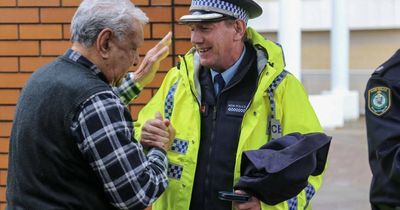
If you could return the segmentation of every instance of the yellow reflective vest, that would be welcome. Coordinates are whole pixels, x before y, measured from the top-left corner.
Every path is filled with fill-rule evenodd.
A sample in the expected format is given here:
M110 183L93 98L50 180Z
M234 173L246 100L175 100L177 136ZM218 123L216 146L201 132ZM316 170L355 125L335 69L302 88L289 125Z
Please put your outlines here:
M140 139L141 126L149 119L154 118L155 112L159 111L165 117L170 119L176 130L176 138L173 144L173 148L168 153L169 167L168 171L169 179L169 187L153 205L152 210L185 210L189 208L200 142L200 127L201 123L200 108L201 91L197 76L200 65L193 48L184 56L180 58L180 65L171 69L166 76L160 88L152 99L141 111L135 124L135 139ZM271 41L266 39L249 27L246 34L257 51L258 66L260 77L255 95L243 117L235 164L233 187L240 177L240 165L243 151L257 149L271 140L273 134L266 132L271 121L271 114L281 127L281 135L297 132L303 133L322 132L321 126L309 101L308 96L301 83L292 74L287 74L280 83L273 90L272 100L275 107L275 113L271 112L271 103L267 90L271 85L284 70L284 62L282 50L278 45ZM261 203L262 209L275 210L296 210L311 209L309 203L312 197L321 185L323 175L309 177L309 185L296 197L273 206Z

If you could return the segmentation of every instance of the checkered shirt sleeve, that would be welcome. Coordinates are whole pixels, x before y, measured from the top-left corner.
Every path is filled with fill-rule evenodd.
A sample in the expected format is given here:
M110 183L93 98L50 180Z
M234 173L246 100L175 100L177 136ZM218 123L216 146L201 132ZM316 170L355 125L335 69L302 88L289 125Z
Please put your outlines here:
M113 90L119 97L124 104L127 105L140 94L141 90L141 89L135 81L134 78L134 74L132 73L128 73L121 81L120 85L117 87L113 87Z
M129 111L115 94L111 91L104 91L96 94L83 103L71 128L76 138L79 149L87 160L94 171L102 182L104 190L111 204L120 209L142 209L151 204L165 189L168 183L167 172L167 159L164 151L154 148L146 156L141 145L133 138L133 124Z

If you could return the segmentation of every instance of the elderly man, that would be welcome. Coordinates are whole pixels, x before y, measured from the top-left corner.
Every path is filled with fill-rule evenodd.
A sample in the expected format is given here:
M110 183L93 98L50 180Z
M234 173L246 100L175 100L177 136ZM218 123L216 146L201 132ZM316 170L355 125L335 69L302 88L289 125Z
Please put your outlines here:
M133 122L125 103L127 97L133 97L140 92L140 88L146 85L152 80L161 60L167 57L171 34L169 34L147 54L143 62L134 75L128 75L127 79L133 83L120 99L117 95L120 89L111 87L120 83L130 66L139 63L138 48L143 44L143 25L149 21L146 15L128 0L84 0L77 10L71 24L72 48L53 62L36 71L31 77L23 89L18 103L10 141L9 165L7 189L7 209L143 209L152 203L165 189L168 183L166 150L169 146L170 139L174 137L174 131L169 122L157 114L155 120L158 124L158 129L153 136L158 141L146 155L133 136Z

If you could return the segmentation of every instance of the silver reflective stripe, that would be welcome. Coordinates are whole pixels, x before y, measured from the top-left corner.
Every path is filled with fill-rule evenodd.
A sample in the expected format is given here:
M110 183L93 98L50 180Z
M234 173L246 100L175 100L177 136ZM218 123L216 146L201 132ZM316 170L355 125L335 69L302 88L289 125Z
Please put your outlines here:
M283 70L273 81L266 91L267 92L270 103L271 110L271 114L268 118L267 134L270 135L271 139L276 139L281 137L282 135L282 130L281 125L278 119L276 119L276 104L274 98L274 93L276 89L283 80L285 77L289 72L285 70Z

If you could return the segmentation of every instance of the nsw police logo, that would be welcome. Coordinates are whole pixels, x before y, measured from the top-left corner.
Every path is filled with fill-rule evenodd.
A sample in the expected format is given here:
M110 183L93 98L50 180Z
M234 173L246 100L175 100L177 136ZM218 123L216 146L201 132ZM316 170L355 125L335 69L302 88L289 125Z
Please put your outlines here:
M381 115L388 111L391 105L391 98L390 89L386 87L376 87L369 90L368 91L368 107L370 111L376 115L380 116Z

